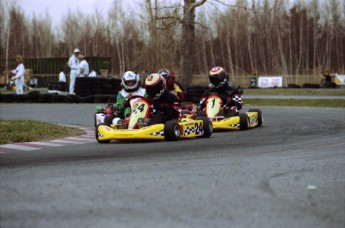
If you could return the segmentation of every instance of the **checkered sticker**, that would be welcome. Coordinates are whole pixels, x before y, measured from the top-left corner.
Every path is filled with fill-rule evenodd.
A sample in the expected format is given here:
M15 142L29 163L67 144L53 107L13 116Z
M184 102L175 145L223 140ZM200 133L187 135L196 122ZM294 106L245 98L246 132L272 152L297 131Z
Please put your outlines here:
M187 136L194 132L198 135L203 135L204 133L202 125L202 124L201 122L200 127L196 122L195 126L187 126L187 127L184 131L184 136Z
M240 124L238 123L236 124L230 124L229 126L233 127L240 128Z
M233 101L237 102L238 103L242 103L242 99L240 95L234 95L233 97Z
M164 136L164 131L163 130L158 132L152 133L151 134L151 135L156 136Z
M188 126L184 131L184 136L186 136L194 132L195 132L195 128L193 127Z

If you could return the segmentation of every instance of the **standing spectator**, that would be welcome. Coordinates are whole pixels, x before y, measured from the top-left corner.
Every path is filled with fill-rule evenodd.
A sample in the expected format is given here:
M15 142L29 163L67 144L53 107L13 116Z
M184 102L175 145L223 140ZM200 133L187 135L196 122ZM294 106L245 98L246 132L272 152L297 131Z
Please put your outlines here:
M324 81L325 83L330 82L332 82L330 73L327 71L324 73L323 72Z
M38 86L38 79L34 76L32 76L29 83L30 87L35 88L39 87Z
M60 73L59 74L59 82L66 82L66 77L64 69L61 69Z
M80 60L79 67L79 77L83 77L88 76L89 72L89 65L86 60L85 61L84 55L80 55L78 56L79 58L79 62Z
M25 68L23 63L23 59L21 55L17 55L16 57L16 61L17 65L16 69L12 71L13 76L10 78L15 82L16 90L16 94L23 94L23 90L24 84L25 83L24 78Z
M74 53L69 59L69 63L68 61L69 66L71 69L70 75L70 79L69 94L74 94L75 81L77 76L78 76L79 72L79 60L78 56L80 52L78 48L74 49Z
M96 71L92 69L91 70L91 71L88 76L91 77L96 77L97 75Z

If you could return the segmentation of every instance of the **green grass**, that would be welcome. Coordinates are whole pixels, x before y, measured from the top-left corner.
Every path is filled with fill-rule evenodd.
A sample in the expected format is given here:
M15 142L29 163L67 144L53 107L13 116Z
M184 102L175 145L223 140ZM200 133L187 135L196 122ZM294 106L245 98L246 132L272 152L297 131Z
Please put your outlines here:
M331 99L244 99L244 104L249 106L286 106L291 107L289 106L302 107L328 107L341 108L345 108L345 100Z
M85 131L75 128L67 127L53 124L36 121L26 120L0 120L0 144L5 144L19 142L27 142L47 140L85 134Z
M243 92L244 95L276 95L283 96L281 95L292 96L345 96L345 88L331 89L322 89L324 88L316 89L308 89L304 88L296 89L282 89L279 88L275 89L244 89Z

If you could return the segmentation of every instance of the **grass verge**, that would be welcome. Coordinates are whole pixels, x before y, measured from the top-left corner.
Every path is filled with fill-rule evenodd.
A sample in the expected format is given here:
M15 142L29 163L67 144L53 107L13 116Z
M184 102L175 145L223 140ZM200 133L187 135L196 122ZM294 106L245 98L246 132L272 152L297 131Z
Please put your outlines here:
M75 128L68 127L47 123L37 121L27 120L0 120L0 144L6 144L20 142L28 142L48 140L60 138L85 134L83 130Z
M302 88L298 89L291 89L278 88L274 89L244 89L243 92L244 95L266 95L293 96L345 96L345 90L344 88L332 89L327 89L323 88L315 89Z
M258 106L283 106L294 107L292 106L299 107L326 107L341 108L345 108L345 100L335 99L245 99L244 102L245 105Z

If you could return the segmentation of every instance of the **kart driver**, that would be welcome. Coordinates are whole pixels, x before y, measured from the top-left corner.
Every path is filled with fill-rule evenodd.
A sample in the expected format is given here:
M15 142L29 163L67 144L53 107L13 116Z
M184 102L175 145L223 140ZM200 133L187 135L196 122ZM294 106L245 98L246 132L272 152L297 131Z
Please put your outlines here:
M158 71L159 74L163 76L166 81L167 86L168 90L174 94L179 98L179 99L181 103L184 99L184 94L182 90L176 82L176 78L174 72L167 69L162 69Z
M181 115L181 106L178 97L167 89L166 81L163 76L157 73L153 73L146 78L145 83L145 87L148 97L153 103L153 114L148 123L148 125L156 124L160 123L164 123L169 120L178 119Z
M141 96L145 97L147 96L144 88L140 87L140 76L134 72L132 71L126 71L122 76L121 86L124 88L117 93L116 107L117 111L116 117L113 113L109 116L105 117L105 122L109 124L113 123L113 119L118 116L117 120L125 118L129 116L131 112L131 108L129 104L127 104L128 99L133 96Z
M217 66L212 68L209 72L209 79L212 87L204 92L200 100L198 111L203 111L206 106L206 101L208 97L213 94L217 94L222 98L223 110L225 117L229 117L234 116L239 114L239 110L241 110L243 105L241 94L238 90L229 86L228 81L228 75L222 67Z

